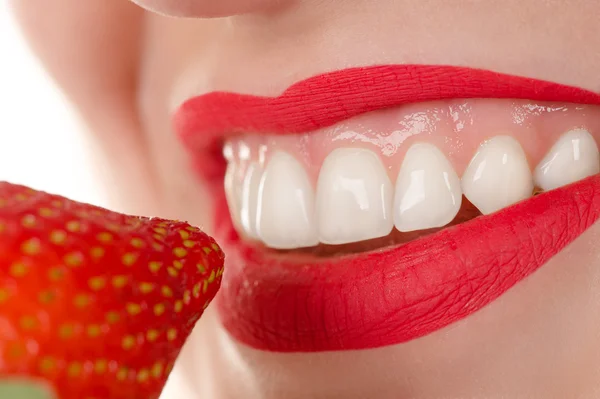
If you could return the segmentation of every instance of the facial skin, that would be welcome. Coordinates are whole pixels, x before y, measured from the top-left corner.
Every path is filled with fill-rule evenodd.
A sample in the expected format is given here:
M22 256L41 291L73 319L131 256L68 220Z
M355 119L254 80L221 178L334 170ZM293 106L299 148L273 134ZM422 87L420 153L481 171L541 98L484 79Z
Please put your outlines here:
M295 0L231 0L218 2L205 0L138 0L147 10L122 0L15 0L14 9L34 50L83 116L98 143L109 173L106 181L118 209L134 213L186 219L210 231L211 197L186 164L186 154L171 129L170 117L175 107L188 97L217 89L260 95L275 95L292 83L322 72L360 65L413 63L462 65L557 82L600 91L600 28L597 22L600 5L588 0L377 0ZM236 343L221 329L213 308L204 315L181 361L201 399L234 398L595 398L600 394L600 259L600 228L597 224L540 270L475 315L425 337L403 344L374 350L313 354L276 354L256 351ZM170 18L157 13L192 17L187 19Z

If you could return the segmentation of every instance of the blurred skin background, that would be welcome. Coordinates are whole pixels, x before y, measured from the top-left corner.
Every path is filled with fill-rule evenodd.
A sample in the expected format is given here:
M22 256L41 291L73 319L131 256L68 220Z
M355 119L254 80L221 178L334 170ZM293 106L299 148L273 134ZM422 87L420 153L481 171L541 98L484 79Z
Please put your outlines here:
M60 91L47 75L28 47L9 8L9 3L2 1L0 5L0 50L3 55L0 64L0 145L0 179L22 183L39 189L56 191L80 200L101 204L105 202L99 189L93 182L93 172L88 161L91 152L81 132L81 126L71 108ZM57 158L48 148L60 148L64 156Z

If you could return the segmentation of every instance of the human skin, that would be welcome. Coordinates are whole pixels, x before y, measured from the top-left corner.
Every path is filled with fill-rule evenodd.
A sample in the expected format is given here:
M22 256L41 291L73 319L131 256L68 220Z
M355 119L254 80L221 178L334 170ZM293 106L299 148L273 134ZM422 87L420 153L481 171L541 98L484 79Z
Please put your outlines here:
M257 1L230 0L226 2L161 0L137 2L156 12L192 16L186 20L166 17L121 0L56 0L50 1L20 0L13 2L16 13L36 53L82 115L99 146L103 166L113 171L105 180L114 195L112 206L128 212L189 220L210 232L212 201L207 189L189 167L185 151L172 129L171 117L175 107L190 95L216 90L225 90L258 95L274 95L295 82L322 72L355 66L382 64L449 64L482 68L600 91L600 28L596 22L600 6L591 1L508 0L501 2L489 0L424 0L336 1L331 0ZM255 350L235 342L220 326L215 309L210 308L202 319L181 361L199 398L530 398L595 398L600 394L600 312L596 311L600 299L599 242L600 227L596 224L529 278L480 311L441 330L406 343L376 349L305 354L280 354Z

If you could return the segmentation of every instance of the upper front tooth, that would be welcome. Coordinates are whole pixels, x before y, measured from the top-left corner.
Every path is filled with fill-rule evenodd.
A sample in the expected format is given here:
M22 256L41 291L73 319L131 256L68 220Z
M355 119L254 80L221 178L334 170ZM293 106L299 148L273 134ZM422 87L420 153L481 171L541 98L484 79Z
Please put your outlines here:
M532 175L523 149L515 139L509 136L497 136L483 143L480 147L468 166L462 178L463 194L484 214L488 214L527 198L531 196L534 188Z
M267 246L279 249L287 249L311 246L318 244L314 215L314 192L307 175L300 163L286 152L276 151L268 162L261 179L258 198L257 230L260 237Z
M386 172L377 154L369 150L357 148L339 148L330 153L323 163L317 184L316 205L318 232L320 241L329 244L339 244L360 241L389 235L393 227L392 208L392 185Z
M397 229L404 232L444 226L453 220L461 207L462 195L460 180L449 161L439 149L431 144L416 143L407 151L396 182L396 189L394 203L394 222Z
M257 239L258 238L257 227L257 219L258 199L259 187L262 174L262 170L261 165L257 162L253 162L248 166L242 185L241 196L240 221L245 232L249 237Z
M554 145L549 152L535 169L534 177L536 185L544 190L550 190L564 185L569 184L600 172L600 160L598 148L596 142L588 131L584 129L576 129L565 133Z
M241 185L237 184L238 172L239 166L235 160L231 160L227 166L224 182L224 186L227 203L234 226L238 231L242 229L240 214L241 210Z

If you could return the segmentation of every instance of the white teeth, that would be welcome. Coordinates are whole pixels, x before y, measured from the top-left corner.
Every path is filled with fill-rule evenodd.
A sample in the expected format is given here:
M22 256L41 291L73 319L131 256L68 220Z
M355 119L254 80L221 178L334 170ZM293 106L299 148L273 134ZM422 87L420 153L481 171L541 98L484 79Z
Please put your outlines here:
M453 220L461 207L462 195L460 180L449 161L438 148L429 144L419 143L413 145L407 152L401 167L396 183L396 189L394 203L394 223L397 229L404 232L444 226Z
M471 161L462 177L462 186L464 195L484 214L488 214L530 197L534 188L532 175L524 152L519 143L513 138L509 136L497 136L483 143Z
M227 203L234 226L237 230L241 229L240 211L241 205L241 186L237 184L238 178L238 164L234 161L230 161L227 166L225 175L224 186Z
M321 242L329 244L341 244L371 239L388 235L393 227L393 220L391 212L393 191L391 182L377 154L369 150L356 148L340 148L330 153L323 163L318 180L316 199L317 221L319 238Z
M241 197L241 206L240 211L241 219L240 221L245 233L251 238L258 239L257 226L258 195L260 182L262 175L262 168L258 162L252 162L248 167L242 184Z
M551 190L569 184L600 172L600 163L598 147L589 132L583 129L577 129L565 133L554 145L549 152L535 169L534 178L536 185L544 190Z
M267 246L278 249L287 249L312 246L316 245L318 242L314 217L314 192L307 175L300 163L286 152L276 151L272 156L265 169L260 184L258 199L257 230L260 237Z
M489 214L531 197L535 186L547 191L582 179L600 172L600 152L591 134L586 129L574 129L562 135L532 173L527 158L519 142L510 136L496 136L482 143L468 165L461 180L442 151L432 144L416 143L409 148L403 160L394 186L390 180L388 171L376 152L362 148L339 148L331 152L323 161L315 189L303 165L289 153L276 150L269 154L264 146L252 157L250 147L238 144L234 155L231 147L225 147L228 164L225 179L225 192L235 228L249 238L261 240L266 246L277 249L291 249L315 246L319 244L338 245L368 240L388 236L394 227L401 232L407 232L442 227L452 222L460 211L463 195L484 214Z

